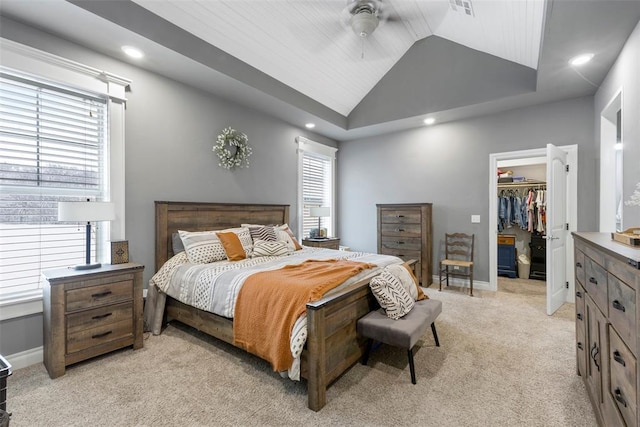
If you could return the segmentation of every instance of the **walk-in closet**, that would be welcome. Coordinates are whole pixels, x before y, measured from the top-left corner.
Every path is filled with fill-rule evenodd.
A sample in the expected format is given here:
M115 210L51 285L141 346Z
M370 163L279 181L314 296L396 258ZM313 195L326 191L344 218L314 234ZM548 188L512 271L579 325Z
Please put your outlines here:
M498 236L497 240L498 248L498 275L504 284L504 278L520 281L526 280L528 284L545 286L546 274L546 205L547 201L546 170L546 163L523 165L514 165L509 162L498 162L498 187L497 191L498 201Z

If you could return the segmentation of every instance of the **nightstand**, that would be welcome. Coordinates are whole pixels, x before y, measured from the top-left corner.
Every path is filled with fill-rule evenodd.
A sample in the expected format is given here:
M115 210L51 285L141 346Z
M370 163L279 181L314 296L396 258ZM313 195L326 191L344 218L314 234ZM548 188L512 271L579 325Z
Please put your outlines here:
M66 366L121 348L132 345L134 350L143 347L143 292L142 277L144 266L134 263L107 265L91 270L75 270L70 268L49 270L42 273L46 281L43 288L44 362L51 379L64 375Z
M306 246L314 247L318 247L339 250L340 238L327 238L323 239L311 238L307 238L302 240L302 244Z

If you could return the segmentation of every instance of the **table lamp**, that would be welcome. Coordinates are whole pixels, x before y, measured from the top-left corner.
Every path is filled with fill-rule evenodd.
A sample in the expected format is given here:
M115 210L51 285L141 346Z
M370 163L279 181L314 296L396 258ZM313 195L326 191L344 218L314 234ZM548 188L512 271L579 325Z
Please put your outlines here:
M311 207L310 210L310 216L317 216L318 218L318 238L320 234L321 222L321 218L324 217L328 217L330 214L330 207Z
M115 219L115 207L114 203L108 202L91 202L87 200L82 202L58 202L58 221L73 222L86 222L86 263L77 265L71 268L78 270L85 270L98 268L102 265L98 263L91 264L91 250L90 246L91 240L91 221L110 221Z

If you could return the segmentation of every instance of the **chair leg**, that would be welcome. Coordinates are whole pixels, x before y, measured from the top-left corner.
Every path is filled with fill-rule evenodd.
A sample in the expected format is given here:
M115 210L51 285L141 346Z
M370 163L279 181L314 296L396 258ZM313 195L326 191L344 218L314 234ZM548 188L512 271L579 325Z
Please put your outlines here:
M442 265L440 261L439 266L439 291L443 290L442 289Z
M446 286L449 287L449 266L446 266Z
M470 296L473 296L473 269L471 269L470 274Z
M411 378L412 384L416 385L416 379L414 362L413 353L413 349L409 349L408 352L408 357L409 361Z
M361 362L363 365L367 365L369 356L370 353L373 345L373 339L369 339L368 338L365 352L363 355Z
M440 347L438 336L436 330L435 324L434 321L431 325L432 332L435 342L436 346Z

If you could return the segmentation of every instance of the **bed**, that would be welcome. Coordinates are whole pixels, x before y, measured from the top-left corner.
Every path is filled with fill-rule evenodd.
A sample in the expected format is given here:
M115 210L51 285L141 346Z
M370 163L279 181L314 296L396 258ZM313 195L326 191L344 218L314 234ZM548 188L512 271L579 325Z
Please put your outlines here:
M326 391L330 384L360 359L365 349L364 341L356 336L356 323L358 319L378 306L368 286L371 277L356 280L325 297L306 305L306 345L300 357L300 376L307 380L308 408L319 411L326 403ZM155 269L156 273L173 256L172 237L179 230L199 231L218 230L236 227L243 223L258 224L286 224L289 219L289 205L235 204L156 201L155 206L156 240ZM234 345L233 320L183 303L169 296L156 291L152 301L147 300L147 304L156 306L156 298L161 298L165 309L165 316L195 328L226 342Z

